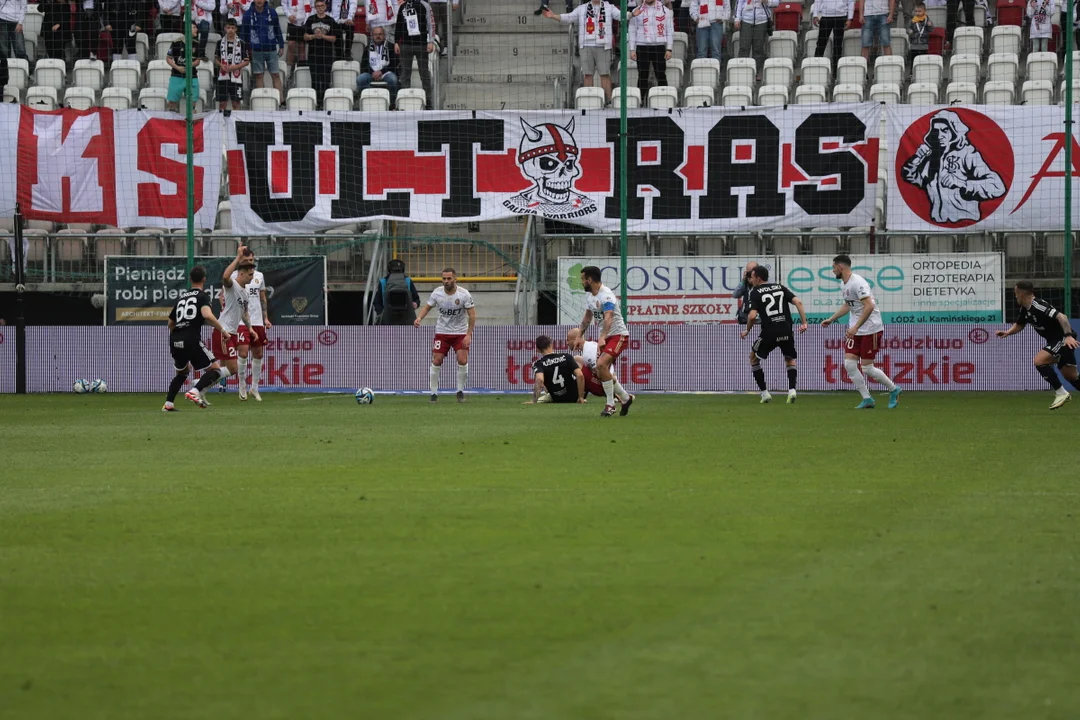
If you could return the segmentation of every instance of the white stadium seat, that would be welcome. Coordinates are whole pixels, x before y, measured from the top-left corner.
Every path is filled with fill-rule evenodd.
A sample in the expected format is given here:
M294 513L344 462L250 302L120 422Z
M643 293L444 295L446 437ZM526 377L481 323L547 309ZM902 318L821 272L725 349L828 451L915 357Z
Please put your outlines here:
M278 109L280 102L280 97L278 91L273 88L255 88L250 94L250 106L252 111L270 111Z
M727 73L726 82L727 86L738 86L753 87L756 81L757 69L755 60L751 58L732 58L728 60L726 72Z
M149 87L167 89L172 72L171 68L165 60L153 60L148 65L146 73L146 86Z
M869 94L869 100L873 102L880 102L888 104L894 104L901 102L900 86L892 83L878 83L871 86Z
M1051 82L1047 80L1030 80L1023 83L1021 99L1024 104L1033 105L1048 105L1053 104L1053 100L1054 88Z
M673 58L681 60L685 59L689 43L689 37L687 33L683 32L675 32L673 35Z
M29 88L26 93L25 102L26 105L41 110L56 110L58 105L57 91L54 87L44 86L35 86Z
M949 104L957 103L964 104L976 104L978 101L978 86L973 82L952 82L947 86L945 101Z
M389 111L390 107L390 95L389 90L382 88L369 88L362 91L360 98L360 111Z
M993 28L991 34L991 53L1010 53L1016 55L1020 55L1021 45L1021 28L1017 26L1006 26L1000 25Z
M676 56L666 62L666 71L668 84L677 90L682 87L682 81L684 73L684 61Z
M166 110L167 104L167 92L164 88L148 87L142 89L139 94L139 107L151 111L162 111Z
M893 54L902 58L906 58L908 43L908 36L905 28L892 27L890 37L891 49Z
M136 34L136 58L140 65L144 65L151 59L149 56L149 36L144 31Z
M744 107L753 105L753 92L752 88L748 86L728 85L723 89L722 96L722 105L730 107Z
M288 91L286 99L287 108L291 111L312 111L316 110L318 103L318 99L316 91L311 88L293 88Z
M955 29L952 47L953 54L970 54L980 57L982 56L983 42L983 27L962 26Z
M794 62L797 56L798 46L798 34L792 31L786 31L776 30L768 37L767 50L767 58L785 58Z
M904 58L896 56L886 56L884 55L877 58L875 64L875 82L879 84L888 83L895 84L901 87L906 83L906 70Z
M1012 81L997 80L995 81L987 81L984 86L983 91L984 104L991 105L1012 105L1014 101L1015 86Z
M312 88L311 75L310 68L305 66L298 66L293 70L292 81L292 86L295 88Z
M155 59L164 61L168 54L171 44L176 41L183 41L185 36L181 33L159 33L156 37L155 45L156 45Z
M8 84L24 90L29 86L29 65L28 60L9 58L8 63L9 77Z
M949 78L951 82L957 82L978 83L981 70L981 62L980 57L972 54L954 54L950 60L949 67Z
M357 78L360 73L360 64L354 61L335 61L332 67L332 87L355 89Z
M65 87L66 79L66 66L63 60L51 59L43 59L36 62L34 77L34 85L42 87L48 87L56 89L57 91L61 90Z
M117 110L126 110L131 108L132 104L132 91L125 87L110 87L103 90L101 94L101 107Z
M10 85L3 86L2 101L3 103L14 104L20 104L22 101L22 89L14 85Z
M141 84L141 68L138 60L114 60L111 65L109 73L109 86L116 88L128 88L132 93L137 92Z
M606 102L606 97L603 89L598 87L579 87L575 94L575 108L579 110L595 110L604 109Z
M795 88L795 104L808 104L823 103L827 102L826 90L824 85L812 84L814 85L801 84Z
M403 111L423 111L426 106L426 92L421 88L408 88L400 90L397 96L397 109Z
M928 83L939 87L943 74L943 58L939 55L922 55L915 58L913 63L912 78L912 82L919 83Z
M800 84L805 85L816 85L827 87L831 84L832 68L831 60L828 58L807 57L801 62Z
M863 92L863 85L859 84L836 84L833 89L833 102L845 102L849 103L862 102L864 97Z
M711 58L694 59L691 64L691 76L690 81L692 86L703 87L709 87L715 89L719 87L721 74L721 64L720 60Z
M715 92L713 87L709 86L689 86L684 93L683 107L711 107L715 105Z
M668 86L658 86L650 89L648 97L648 107L655 109L668 109L678 107L678 91L676 87Z
M635 86L631 86L625 89L626 101L627 109L636 109L641 107L641 96L640 89ZM612 92L612 108L620 108L624 89L620 87L615 87Z
M764 106L786 105L788 101L788 88L781 85L764 85L759 88L758 95L758 104Z
M1010 53L996 53L990 55L987 62L987 81L1006 81L1014 84L1017 78L1019 63L1017 55Z
M97 91L101 90L104 86L104 63L99 60L80 59L75 61L73 77L73 85L88 88Z
M67 89L64 96L64 106L78 110L87 110L95 106L96 102L96 94L93 89L80 87L72 87Z
M865 85L867 70L867 63L865 59L861 57L841 57L837 65L836 78L837 84L858 85L861 90Z
M794 79L794 69L792 60L789 58L777 58L771 57L764 60L762 79L762 85L775 85L784 87L786 89L790 88Z
M1057 57L1056 53L1048 52L1034 52L1027 55L1026 70L1026 76L1028 80L1046 80L1052 83L1057 81L1058 70Z
M1072 82L1073 98L1074 105L1080 101L1080 79L1077 79ZM1066 84L1064 81L1060 84L1059 101L1058 105L1063 105L1065 101L1065 94Z
M325 91L324 98L324 110L329 111L349 111L353 109L355 100L353 89L337 88L329 88Z
M852 29L844 32L843 56L860 56L862 48L861 43L861 29Z
M908 96L907 103L913 105L933 105L938 103L938 86L928 83L912 83L908 89Z

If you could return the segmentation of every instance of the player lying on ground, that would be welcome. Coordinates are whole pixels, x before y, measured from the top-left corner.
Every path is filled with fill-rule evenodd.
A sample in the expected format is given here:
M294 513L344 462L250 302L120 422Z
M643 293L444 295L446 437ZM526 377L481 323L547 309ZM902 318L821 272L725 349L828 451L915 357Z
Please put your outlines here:
M583 371L573 356L566 352L555 351L550 337L542 335L536 338L535 344L536 350L542 355L533 363L534 379L534 389L531 404L556 403L585 403L585 380Z
M219 295L222 309L220 320L222 327L228 331L228 338L215 331L212 337L212 345L215 358L225 365L232 376L238 374L237 359L237 334L241 323L248 328L255 330L248 313L248 299L246 287L251 281L254 274L254 265L251 261L251 254L246 246L240 246L236 257L225 270L222 277L222 288Z
M181 293L168 318L170 351L176 373L170 384L166 400L162 410L167 412L176 411L174 401L192 369L203 373L195 387L184 396L202 407L208 406L201 392L221 378L230 376L229 370L224 368L210 355L201 339L201 330L204 322L211 325L227 341L231 335L212 314L210 297L204 288L206 277L205 268L200 265L194 267L189 274L191 288Z
M750 357L750 363L753 375L761 394L761 403L767 403L771 401L761 363L775 348L780 348L786 364L789 387L787 398L789 404L796 401L797 373L796 363L797 353L794 342L793 323L790 306L795 305L800 317L799 334L807 331L807 320L803 304L787 287L775 282L769 282L769 270L763 266L756 266L751 270L750 283L752 287L747 300L751 307L747 317L746 329L740 335L745 339L760 316L762 325L759 337L754 341Z
M1076 334L1067 318L1048 302L1035 296L1034 285L1029 281L1021 281L1014 286L1014 295L1022 310L1015 323L1007 330L996 332L997 337L1004 338L1020 332L1029 324L1048 342L1036 355L1033 360L1036 369L1056 393L1050 409L1060 408L1070 400L1070 395L1064 388L1054 369L1055 363L1065 378L1076 387L1078 375L1075 351L1079 345Z
M882 317L868 282L861 276L852 272L850 256L844 254L834 257L832 267L834 276L842 281L842 296L845 302L843 307L821 323L823 328L850 313L849 328L846 332L844 367L862 399L856 409L871 409L876 406L870 394L866 377L881 383L890 391L889 408L896 408L902 391L885 373L874 365L876 354L880 347L884 328Z
M595 322L600 329L599 342L601 353L596 363L596 372L605 392L606 405L600 417L610 417L615 413L614 386L612 368L617 359L625 350L629 344L629 335L627 327L617 306L617 299L613 292L601 282L601 269L596 266L588 266L582 269L580 276L583 288L586 292L587 307L580 328L580 336L575 350L583 350L585 335L591 323ZM620 415L626 415L630 405L624 402Z
M469 351L476 319L475 303L469 291L457 285L455 269L448 267L442 271L442 286L434 289L413 324L417 329L433 307L437 307L439 315L436 325L429 379L430 383L430 403L437 403L438 397L440 368L449 350L455 351L458 366L456 399L460 403L466 402L464 391L467 383Z
M581 345L581 355L575 355L575 359L582 368L585 379L587 394L606 398L606 393L597 375L597 365L600 353L600 347L598 343L593 341L578 342L583 338L580 328L573 328L567 332L567 346L572 349ZM627 392L619 382L614 367L611 367L611 374L615 399L624 406L621 415L627 414L635 397Z

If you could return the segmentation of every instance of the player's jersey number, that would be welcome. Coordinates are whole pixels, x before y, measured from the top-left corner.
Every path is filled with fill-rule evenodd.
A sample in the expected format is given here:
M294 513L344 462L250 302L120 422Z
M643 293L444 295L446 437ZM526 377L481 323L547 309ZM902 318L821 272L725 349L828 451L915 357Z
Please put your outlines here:
M195 319L198 314L198 299L195 295L184 299L179 302L176 307L176 322L187 322Z
M784 293L781 291L777 291L762 296L766 306L765 313L768 317L773 317L784 313L786 310L784 299Z
M560 369L557 365L554 369L552 380L552 383L564 388L565 386L565 378L560 374Z

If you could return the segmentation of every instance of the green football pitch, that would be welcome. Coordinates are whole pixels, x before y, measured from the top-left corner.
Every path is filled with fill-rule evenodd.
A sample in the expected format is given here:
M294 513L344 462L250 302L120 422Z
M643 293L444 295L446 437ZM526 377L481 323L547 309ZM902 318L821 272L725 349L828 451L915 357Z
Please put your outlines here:
M642 396L628 417L600 419L600 405L526 407L519 397L474 397L469 404L383 397L362 408L349 396L270 395L260 405L211 392L212 409L161 414L159 396L0 396L0 717L9 720L491 719L1030 720L1080 718L1080 476L1077 471L1078 402L1050 413L1050 394L906 394L898 410L855 411L856 394L804 395L796 405L759 405L756 396Z

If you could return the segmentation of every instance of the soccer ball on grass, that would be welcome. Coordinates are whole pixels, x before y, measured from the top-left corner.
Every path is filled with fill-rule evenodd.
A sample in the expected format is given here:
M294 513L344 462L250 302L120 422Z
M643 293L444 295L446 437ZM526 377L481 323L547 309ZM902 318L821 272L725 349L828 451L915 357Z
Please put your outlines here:
M90 392L90 383L85 379L78 379L74 381L72 388L73 392L77 394L82 394Z
M103 380L99 379L95 379L90 385L90 392L95 393L106 393L108 390L107 384Z
M356 391L355 398L358 404L363 405L372 404L374 399L374 393L369 387L362 387Z

